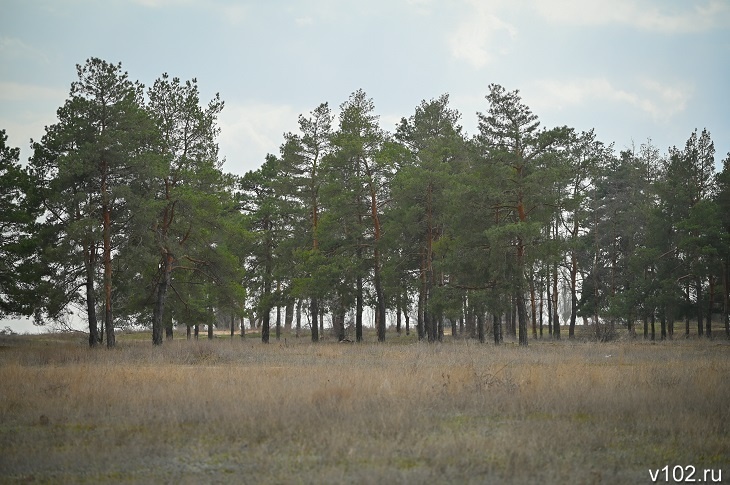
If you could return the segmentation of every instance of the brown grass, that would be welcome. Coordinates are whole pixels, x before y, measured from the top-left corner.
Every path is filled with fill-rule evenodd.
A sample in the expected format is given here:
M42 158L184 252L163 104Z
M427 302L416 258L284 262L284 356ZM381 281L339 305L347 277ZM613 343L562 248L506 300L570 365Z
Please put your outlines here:
M0 482L96 483L101 482L196 483L650 483L648 470L680 464L723 471L725 481L730 475L730 345L721 341L626 342L616 343L532 342L528 349L451 340L443 344L312 344L302 338L263 345L253 340L175 341L157 349L133 336L120 335L117 350L86 349L84 337L54 336L2 337L0 351Z

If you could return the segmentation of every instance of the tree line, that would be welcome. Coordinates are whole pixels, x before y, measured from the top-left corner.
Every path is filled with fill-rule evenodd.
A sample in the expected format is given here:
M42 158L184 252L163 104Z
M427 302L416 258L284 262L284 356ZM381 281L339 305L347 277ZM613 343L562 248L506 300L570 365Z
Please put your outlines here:
M372 99L362 90L355 91L334 113L326 102L298 118L298 131L284 134L278 154L269 154L259 169L238 177L224 171L216 140L220 130L216 119L225 105L218 95L206 103L201 99L196 80L182 81L165 73L146 89L120 66L93 57L79 66L68 97L40 141L31 140L32 155L25 166L0 130L0 315L33 315L37 322L64 319L74 312L87 316L90 345L114 345L115 328L131 323L149 326L156 346L181 325L197 336L199 324L207 325L210 338L215 322L225 318L233 334L236 320L247 318L260 324L262 341L268 342L274 313L277 338L283 325L309 325L312 341L320 340L325 314L329 314L336 337L362 340L365 310L371 307L378 340L385 341L388 321L410 333L411 318L419 339L442 341L446 324L453 334L499 343L507 336L526 346L530 338L573 336L579 319L591 325L600 340L614 339L619 326L648 338L673 338L676 329L685 334L713 336L713 319L719 317L729 339L730 250L730 153L716 174L714 146L709 131L693 132L683 145L663 153L650 142L618 152L598 139L593 130L581 132L566 126L545 128L516 91L491 84L475 136L466 135L447 94L421 103L390 132L383 130Z

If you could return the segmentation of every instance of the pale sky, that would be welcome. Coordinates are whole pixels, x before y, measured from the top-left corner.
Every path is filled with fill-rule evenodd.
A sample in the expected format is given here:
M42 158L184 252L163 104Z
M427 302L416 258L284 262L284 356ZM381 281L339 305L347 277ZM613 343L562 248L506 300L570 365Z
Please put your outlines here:
M595 129L598 138L619 150L651 140L664 153L672 144L682 147L694 128L709 130L715 143L717 165L730 150L730 0L299 0L239 1L219 0L0 0L0 128L6 129L11 146L21 146L23 161L30 156L29 140L42 138L44 126L56 122L55 110L62 105L76 76L75 65L95 56L122 65L132 78L149 86L164 72L185 79L196 77L205 101L218 92L227 105L220 117L220 154L228 160L223 169L240 174L259 167L268 153L278 153L283 133L297 129L297 116L326 101L335 109L360 87L373 99L383 127L391 132L399 118L411 116L419 102L449 92L452 106L461 112L464 129L471 135L476 134L477 112L485 112L488 84L497 82L509 90L520 89L523 100L547 127L567 125L579 131Z

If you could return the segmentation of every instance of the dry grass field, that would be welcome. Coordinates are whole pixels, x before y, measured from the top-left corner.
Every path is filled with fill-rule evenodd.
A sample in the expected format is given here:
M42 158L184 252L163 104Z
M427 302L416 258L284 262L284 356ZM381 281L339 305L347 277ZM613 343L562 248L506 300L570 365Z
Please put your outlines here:
M649 469L694 465L699 479L704 468L722 472L723 481L730 481L730 346L726 341L684 340L651 343L642 341L609 343L531 341L527 350L510 344L499 347L460 340L431 345L391 336L387 344L316 344L289 336L266 346L253 339L175 340L153 349L148 336L119 335L117 349L87 349L84 336L52 334L39 336L0 336L0 482L7 483L511 483L651 483Z

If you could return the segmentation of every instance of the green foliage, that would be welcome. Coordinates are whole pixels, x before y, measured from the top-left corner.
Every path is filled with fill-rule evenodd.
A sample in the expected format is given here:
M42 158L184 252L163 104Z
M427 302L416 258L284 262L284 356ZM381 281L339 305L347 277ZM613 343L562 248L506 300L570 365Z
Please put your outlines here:
M571 336L578 316L615 324L657 317L671 321L694 314L700 319L722 310L727 321L730 258L730 156L719 174L714 174L714 146L708 131L693 132L682 149L672 148L664 158L651 143L616 154L590 131L580 133L566 127L545 129L517 92L490 84L476 137L468 138L459 124L460 113L450 107L448 94L420 103L410 117L401 119L392 135L381 128L373 100L358 89L341 105L337 125L327 102L299 118L298 132L284 134L278 155L268 155L260 168L239 178L224 173L217 146L218 118L224 105L218 94L203 104L195 78L184 82L165 73L146 91L116 64L93 58L77 68L78 79L42 139L32 143L34 152L28 169L20 167L18 150L6 146L7 135L0 131L0 315L19 314L58 319L83 311L89 322L91 345L98 343L97 313L101 307L110 345L115 324L152 324L154 344L162 343L162 326L212 324L216 315L257 317L263 324L262 339L267 340L272 309L303 304L317 341L316 322L325 310L341 321L352 311L358 340L362 337L363 305L376 309L379 340L385 339L386 309L415 314L420 338L443 339L443 319L485 322L488 312L496 316L518 314L520 343L526 346L529 316L534 324L550 291L550 316L559 337L558 315L570 318Z
M147 305L129 308L143 318L151 311L154 344L162 344L162 326L169 290L174 293L168 311L176 316L175 321L189 325L202 323L199 315L209 314L215 301L218 307L237 314L242 313L242 274L232 247L237 245L229 240L232 234L238 235L230 221L235 211L231 191L233 180L221 171L216 140L218 133L217 118L224 105L218 94L205 106L201 102L196 79L183 82L164 73L148 91L148 110L159 130L159 145L157 153L161 170L150 178L153 193L138 210L135 229L147 242L145 246L151 253L137 273L146 274Z
M92 57L83 65L77 65L78 80L72 83L69 98L58 111L58 122L46 128L46 133L40 142L33 143L34 153L30 167L38 183L38 198L45 210L39 227L41 259L48 269L48 275L44 280L51 289L37 306L37 313L44 312L51 318L62 318L71 306L81 304L80 287L86 287L86 311L90 328L90 344L96 343L96 312L97 288L100 278L104 287L105 319L108 346L114 345L112 307L112 252L121 245L133 216L132 210L138 197L144 197L149 189L148 179L157 167L154 151L157 141L157 129L142 104L142 85L131 81L120 66Z
M39 215L35 198L36 184L32 174L19 163L19 149L7 146L7 135L5 130L0 130L0 318L10 315L32 315L35 307L36 292L40 290L38 282L43 270L36 256L35 218Z

